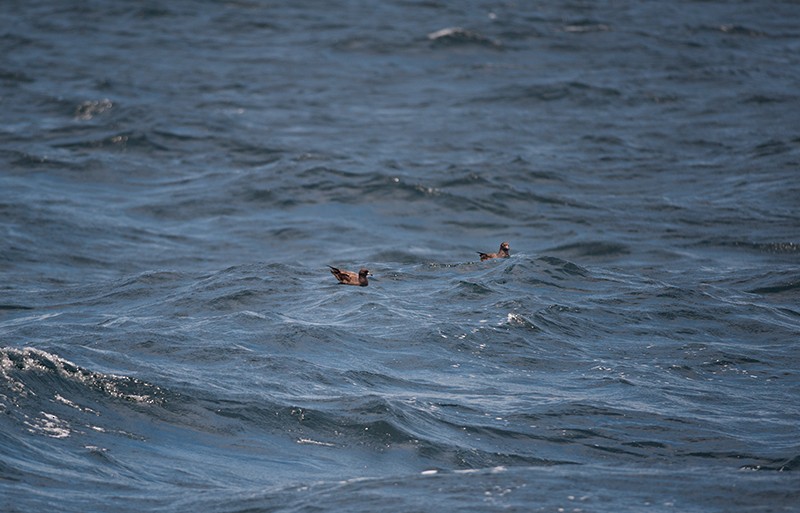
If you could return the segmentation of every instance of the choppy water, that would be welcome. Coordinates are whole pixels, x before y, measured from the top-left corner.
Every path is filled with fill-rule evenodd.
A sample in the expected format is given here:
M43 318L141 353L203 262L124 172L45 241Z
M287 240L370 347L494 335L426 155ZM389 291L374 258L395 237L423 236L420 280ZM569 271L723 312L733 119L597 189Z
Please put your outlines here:
M800 94L800 8L796 2L641 2L237 1L91 2L10 1L0 12L0 509L4 511L616 511L794 511L800 501ZM327 265L373 271L368 288L337 286ZM502 240L510 241L512 258L478 263L476 251L495 251Z

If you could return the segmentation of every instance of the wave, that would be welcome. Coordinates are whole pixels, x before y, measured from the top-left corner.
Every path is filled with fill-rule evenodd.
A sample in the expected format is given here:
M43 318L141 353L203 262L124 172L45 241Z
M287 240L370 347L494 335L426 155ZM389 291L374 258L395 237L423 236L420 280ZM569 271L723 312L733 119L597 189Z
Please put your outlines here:
M531 453L527 455L520 444L518 454L497 452L492 449L494 437L519 439L520 435L502 429L493 434L487 431L464 432L461 428L466 410L460 407L453 410L424 401L373 394L362 396L345 395L319 399L294 396L295 404L251 399L216 397L195 390L196 397L175 393L165 388L134 378L90 371L54 354L32 348L2 348L0 352L1 408L6 413L4 422L12 424L11 433L22 431L35 435L58 439L76 437L89 440L91 433L164 443L153 436L165 436L164 430L143 429L147 418L159 424L166 423L182 430L201 430L226 436L242 431L288 437L297 443L344 448L366 448L380 452L387 450L410 450L425 460L438 461L439 465L474 468L505 464L552 464ZM350 374L343 376L364 386L409 390L379 374ZM469 442L470 437L482 437L482 443ZM469 414L481 418L477 411Z
M56 438L66 438L77 432L104 431L136 436L126 432L123 426L103 426L98 416L111 404L127 404L131 406L163 405L170 395L159 387L131 377L111 375L90 371L56 355L34 348L6 348L0 349L0 386L3 391L0 395L0 408L9 415L5 418L16 424L17 428L30 433Z
M796 281L786 282L766 286L758 287L748 290L748 292L755 294L764 294L768 295L775 294L795 294L796 291L800 290L800 280L794 280Z
M502 44L496 40L477 32L458 27L448 27L429 33L427 37L433 47L437 48L441 47L468 46L477 46L494 49L502 49Z
M591 106L595 107L617 103L624 95L619 89L612 87L602 87L579 81L567 81L521 86L517 85L511 86L504 86L495 90L490 97L477 97L469 100L474 103L509 103L517 105L524 105L557 102L573 102L578 105Z
M720 244L726 246L730 246L756 252L772 254L795 254L800 253L800 243L792 242L758 242L736 241L725 241Z

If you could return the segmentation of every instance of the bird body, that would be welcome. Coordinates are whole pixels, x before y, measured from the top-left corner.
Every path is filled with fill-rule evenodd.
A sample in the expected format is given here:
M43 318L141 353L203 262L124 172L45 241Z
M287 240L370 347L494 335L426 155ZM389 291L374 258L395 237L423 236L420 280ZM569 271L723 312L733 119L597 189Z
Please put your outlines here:
M368 270L363 268L357 273L345 270L341 270L332 266L328 266L333 274L339 282L340 284L349 285L360 286L364 287L368 286L368 281L367 276L370 274Z
M508 242L502 242L499 249L498 253L488 253L478 252L481 261L496 258L509 258L510 256L509 251L510 247Z

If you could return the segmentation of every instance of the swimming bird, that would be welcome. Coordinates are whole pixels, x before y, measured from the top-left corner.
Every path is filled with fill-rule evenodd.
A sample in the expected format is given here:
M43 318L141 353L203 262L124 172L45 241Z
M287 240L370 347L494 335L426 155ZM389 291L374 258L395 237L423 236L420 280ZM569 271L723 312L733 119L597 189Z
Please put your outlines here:
M341 270L332 266L328 266L333 274L339 282L340 284L360 286L364 287L368 286L368 281L367 277L371 273L366 269L362 267L358 273L345 270Z
M510 247L508 242L501 242L499 250L497 253L488 253L478 252L481 261L496 258L506 258L510 257L509 251Z

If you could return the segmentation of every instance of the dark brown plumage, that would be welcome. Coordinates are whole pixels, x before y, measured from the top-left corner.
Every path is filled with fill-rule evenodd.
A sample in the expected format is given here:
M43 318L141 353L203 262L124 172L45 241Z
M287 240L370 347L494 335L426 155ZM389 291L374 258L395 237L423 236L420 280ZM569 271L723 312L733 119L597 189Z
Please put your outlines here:
M481 261L496 258L506 258L510 257L509 251L510 247L508 242L502 242L499 249L498 253L488 253L478 252Z
M328 266L333 274L339 282L340 284L360 286L368 287L368 281L367 276L370 274L368 270L363 268L357 273L351 271L341 270L332 266Z

